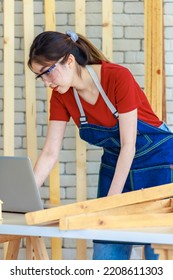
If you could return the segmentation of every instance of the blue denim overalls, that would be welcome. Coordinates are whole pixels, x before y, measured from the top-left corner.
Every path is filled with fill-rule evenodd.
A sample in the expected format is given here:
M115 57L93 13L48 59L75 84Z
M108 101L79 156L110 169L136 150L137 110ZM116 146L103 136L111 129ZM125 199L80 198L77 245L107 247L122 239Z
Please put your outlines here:
M173 181L173 133L165 126L166 130L152 126L138 119L137 130L136 153L127 179L124 187L123 192L127 192L140 189L169 183ZM89 143L103 148L103 154L101 159L101 163L99 175L98 192L98 197L106 196L110 187L113 178L120 149L120 144L119 125L117 122L116 126L110 128L92 124L88 124L83 108L78 95L77 91L73 88L75 98L81 115L80 120L79 132L82 139ZM129 259L132 247L132 244L124 243L124 244L96 241L94 244L94 259ZM92 67L87 64L87 68L95 83L98 88L100 93L114 116L114 117L118 118L118 112L107 97ZM150 248L146 245L146 255L148 253L148 259L157 259L157 255L154 255Z

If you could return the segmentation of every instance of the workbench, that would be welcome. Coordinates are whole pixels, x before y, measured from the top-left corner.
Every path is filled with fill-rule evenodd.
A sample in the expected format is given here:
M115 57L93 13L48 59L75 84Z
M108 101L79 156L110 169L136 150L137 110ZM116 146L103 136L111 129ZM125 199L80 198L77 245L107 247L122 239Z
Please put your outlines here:
M101 229L97 230L93 229L69 230L60 230L57 223L48 224L42 225L27 225L24 214L7 213L3 212L2 214L3 218L2 224L0 224L0 241L3 242L12 240L12 244L8 246L12 246L7 251L6 259L16 259L18 254L19 245L19 241L24 237L29 238L31 242L35 248L36 258L39 259L48 259L48 257L44 243L44 237L56 237L60 238L83 239L88 239L107 240L123 242L136 242L144 244L151 243L156 253L158 253L160 257L159 259L173 259L173 226L159 227L149 227L139 228L113 229L109 230L105 229ZM32 253L28 252L27 259L31 258L31 254Z

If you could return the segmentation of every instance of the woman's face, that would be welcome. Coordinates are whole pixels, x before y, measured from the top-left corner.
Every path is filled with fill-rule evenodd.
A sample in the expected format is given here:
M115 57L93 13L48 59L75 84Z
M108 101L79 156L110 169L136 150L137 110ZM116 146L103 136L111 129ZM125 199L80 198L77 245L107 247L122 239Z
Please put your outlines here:
M36 75L36 80L38 80L42 81L45 85L45 86L49 87L62 94L68 91L69 88L73 86L74 70L74 59L69 57L65 64L60 64L61 59L53 64L52 63L52 62L46 64L46 67L44 64L44 66L33 61L32 64L32 70Z

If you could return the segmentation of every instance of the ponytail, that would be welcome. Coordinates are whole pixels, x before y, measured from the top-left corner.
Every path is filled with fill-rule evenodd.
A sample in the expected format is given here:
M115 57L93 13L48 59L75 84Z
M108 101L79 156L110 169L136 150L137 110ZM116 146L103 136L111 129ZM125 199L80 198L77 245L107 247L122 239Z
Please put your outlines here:
M30 48L28 64L29 67L32 68L32 61L39 63L43 65L51 61L55 62L56 61L63 57L63 60L60 62L63 64L66 62L70 54L73 54L75 58L77 63L82 66L89 64L96 64L103 60L108 62L108 59L104 56L102 52L97 49L88 39L82 35L70 31L65 34L59 32L53 31L45 31L37 36L34 40Z

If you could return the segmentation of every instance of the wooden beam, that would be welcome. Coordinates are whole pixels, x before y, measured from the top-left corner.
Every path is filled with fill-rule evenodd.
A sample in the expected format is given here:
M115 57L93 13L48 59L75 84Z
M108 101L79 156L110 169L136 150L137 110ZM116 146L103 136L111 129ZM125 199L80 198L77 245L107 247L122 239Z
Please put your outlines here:
M76 128L76 197L77 201L79 201L86 200L87 196L87 192L86 173L86 143L82 140L80 139L79 134L79 130L80 129ZM85 30L86 16L85 9L86 1L84 0L75 0L75 28L76 32L81 34L85 36ZM86 259L87 251L87 249L86 240L78 240L76 241L77 253L77 259L81 260Z
M31 236L30 237L31 243L33 247L35 256L37 260L49 260L49 258L46 248L45 243L43 237Z
M14 155L14 0L8 0L4 1L4 42L3 40L4 46L4 113L3 111L4 119L4 132L3 151L5 156L10 156Z
M8 0L4 2L4 36L3 40L4 62L3 70L4 74L4 87L3 98L4 102L3 121L3 148L3 152L4 156L14 156L14 47L14 0ZM7 243L5 243L3 247L4 247L4 256L6 255Z
M102 213L102 215L126 215L135 214L153 213L162 213L171 212L173 208L171 203L171 199L161 199L161 200L145 202L137 203L130 205L118 207L116 207L109 209L100 211L98 211Z
M145 227L168 226L173 226L173 213L165 213L141 214L119 215L109 215L111 214L104 215L99 212L95 212L97 213L90 213L73 216L65 217L61 218L59 224L59 228L62 230L69 230L92 229L108 229L131 228Z
M36 112L36 101L35 80L34 75L29 69L27 64L29 56L29 50L34 37L34 13L33 0L23 0L23 10L24 32L24 56L25 78L25 85L26 107L26 130L27 148L27 152L31 160L33 165L35 164L37 156L37 133Z
M151 247L155 250L153 251L157 254L159 254L159 260L173 260L173 245L169 244L152 244Z
M100 211L93 213L89 213L71 216L65 216L60 219L59 224L59 228L62 230L92 229L107 229L124 228L154 226L162 226L173 225L173 221L171 221L173 213L173 207L171 207L171 199L162 199L164 200L153 201L129 205L128 206L116 207L111 209ZM171 213L172 215L166 215Z
M30 236L27 236L26 239L26 259L29 260L35 260L36 258L34 251L33 245L32 245L31 241Z
M51 209L47 209L31 212L25 214L26 222L31 225L59 220L61 218L65 216L76 215L90 213L110 209L117 207L130 205L149 201L153 201L173 196L173 183L163 185L146 189L141 189L137 191L130 192L101 198L84 201L52 208Z
M85 36L86 28L86 14L85 10L86 2L85 0L75 0L75 29L77 33L80 33Z
M49 188L50 204L53 204L60 205L60 182L59 167L59 163L57 162L54 167L50 174L49 179ZM55 31L56 29L56 17L55 4L55 0L44 0L44 4L45 22L45 31ZM51 245L52 259L62 259L62 239L58 238L51 238ZM50 88L47 88L47 112L51 111L50 110L50 99L52 91ZM49 113L48 115L48 123L49 121Z
M11 239L8 243L7 251L5 259L8 260L16 260L18 256L19 249L21 240L19 237L18 239L12 240Z
M163 0L159 0L155 1L151 0L144 0L144 29L145 37L144 35L145 46L144 50L145 54L145 91L151 105L156 114L162 119L166 120L166 111L165 106L166 108L165 91L165 77L164 54L164 37L163 33L164 28L163 15Z
M112 35L112 0L103 0L102 3L102 50L105 56L110 60L112 60L112 54L113 48Z
M0 237L0 243L9 242L7 241L15 240L20 238L20 239L25 237L26 236L15 235L11 235L1 234Z

